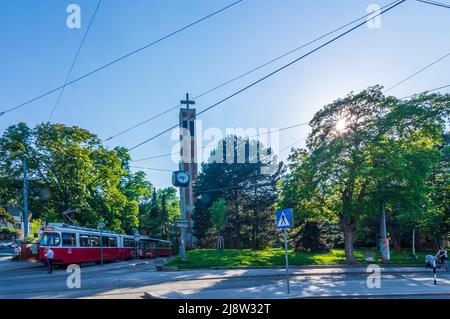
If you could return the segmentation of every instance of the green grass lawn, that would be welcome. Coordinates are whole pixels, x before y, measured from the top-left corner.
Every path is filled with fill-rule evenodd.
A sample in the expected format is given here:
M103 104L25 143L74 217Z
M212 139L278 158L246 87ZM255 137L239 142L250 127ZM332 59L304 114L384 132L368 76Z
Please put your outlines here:
M270 249L255 251L249 249L237 250L227 249L223 251L218 251L214 249L199 249L186 252L187 261L183 261L178 257L170 261L166 266L176 266L182 269L193 269L217 267L238 267L271 266L285 266L285 256L283 248L272 248ZM343 249L334 249L327 253L296 252L293 250L289 250L289 265L328 265L345 264L345 254ZM424 256L432 252L422 252L418 253L419 260L415 260L407 257L410 253L407 249L400 253L391 252L391 259L388 264L424 264ZM380 263L379 257L376 249L359 250L355 250L355 255L360 262L364 264L364 251L371 251L375 253L376 259L374 263Z

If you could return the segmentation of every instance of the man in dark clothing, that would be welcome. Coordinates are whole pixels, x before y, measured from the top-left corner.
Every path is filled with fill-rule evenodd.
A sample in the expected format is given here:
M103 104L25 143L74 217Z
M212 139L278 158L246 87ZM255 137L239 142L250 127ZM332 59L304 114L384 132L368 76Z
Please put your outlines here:
M442 270L447 271L447 261L448 259L447 250L443 247L442 246L436 255L436 259L437 257L440 261L442 266Z

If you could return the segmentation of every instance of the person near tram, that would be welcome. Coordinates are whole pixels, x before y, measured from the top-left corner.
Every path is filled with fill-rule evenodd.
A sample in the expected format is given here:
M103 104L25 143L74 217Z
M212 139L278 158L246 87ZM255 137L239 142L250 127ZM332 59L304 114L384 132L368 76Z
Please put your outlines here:
M47 260L48 274L52 274L53 270L53 265L54 253L52 249L51 248L47 248L45 255L47 258Z

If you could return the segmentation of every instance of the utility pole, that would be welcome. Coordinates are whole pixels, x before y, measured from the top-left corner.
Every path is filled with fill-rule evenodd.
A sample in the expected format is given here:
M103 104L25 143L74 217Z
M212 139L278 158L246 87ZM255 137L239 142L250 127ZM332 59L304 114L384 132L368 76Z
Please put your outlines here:
M386 221L386 217L384 203L382 203L381 206L381 214L380 227L380 231L381 229L380 235L382 239L386 239L387 237Z
M384 262L390 259L389 244L389 242L387 238L386 219L385 205L382 201L380 208L381 215L380 222L380 252L381 260Z
M179 255L181 259L185 259L186 258L185 254L186 240L186 229L185 225L186 217L185 202L184 197L185 199L184 192L184 187L180 187L180 198L181 218L181 243L180 248Z
M25 157L23 160L23 177L24 175L23 188L24 188L23 195L24 196L23 201L24 208L23 217L24 228L23 233L25 242L28 236L28 189L27 168L27 161Z

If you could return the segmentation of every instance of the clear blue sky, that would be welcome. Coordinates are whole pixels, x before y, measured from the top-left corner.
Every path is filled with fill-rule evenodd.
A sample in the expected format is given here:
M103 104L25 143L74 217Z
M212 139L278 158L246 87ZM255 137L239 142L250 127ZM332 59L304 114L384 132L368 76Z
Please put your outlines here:
M283 0L246 0L227 11L67 88L54 117L54 121L85 128L104 138L177 104L187 91L194 96L318 36L365 14L368 4L377 3L382 6L391 1L361 0L317 1ZM375 84L390 86L450 51L450 10L410 0L382 17L382 29L362 28L259 85L234 98L201 118L206 127L278 128L310 120L313 114L324 105L352 91L358 91ZM96 5L97 0L26 0L1 0L0 23L0 111L62 84ZM117 57L171 32L232 2L228 0L104 0L73 71L72 78L87 72ZM400 97L427 89L449 84L450 57L389 93ZM31 126L47 120L58 94L54 94L0 118L0 132L21 120ZM130 147L177 122L179 112L175 111L106 144L110 148L119 145ZM305 52L307 48L197 101L197 110L202 109ZM174 142L166 135L132 152L134 159L171 152ZM66 28L66 6L71 3L79 4L82 11L82 28L78 30ZM282 148L307 135L308 126L280 133ZM157 187L170 186L170 172L148 171L149 178ZM169 157L136 164L140 166L177 169Z

